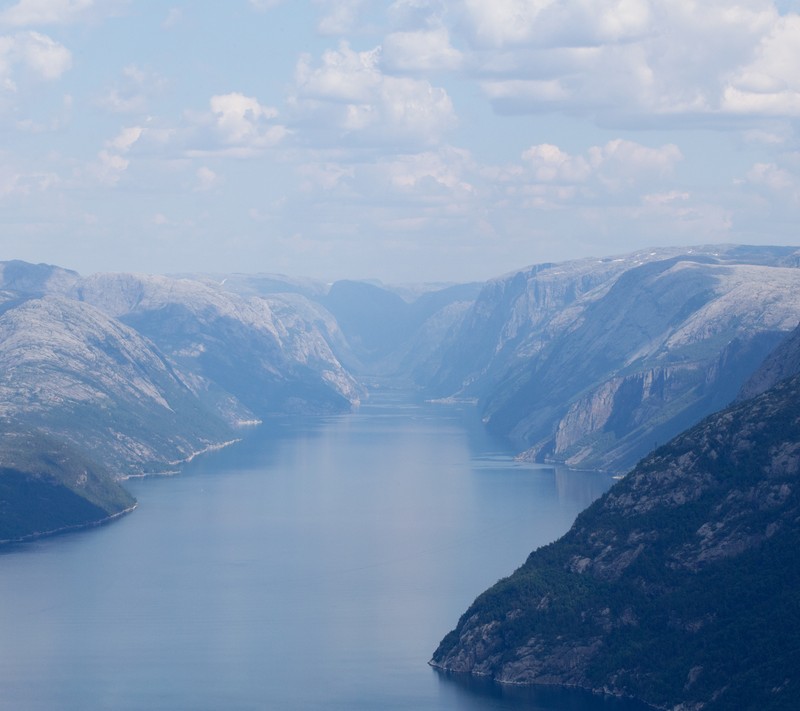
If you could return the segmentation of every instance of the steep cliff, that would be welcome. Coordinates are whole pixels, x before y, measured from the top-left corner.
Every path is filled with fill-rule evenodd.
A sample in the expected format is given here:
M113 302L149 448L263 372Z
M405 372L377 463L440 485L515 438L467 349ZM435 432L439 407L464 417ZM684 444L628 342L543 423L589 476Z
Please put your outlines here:
M431 663L442 670L488 676L502 682L568 685L637 698L664 709L794 709L800 696L800 497L800 376L793 376L757 397L711 416L653 453L584 513L561 540L533 552L522 567L479 597L437 649Z
M577 467L625 471L650 449L733 400L741 386L762 360L800 318L800 270L793 266L791 250L774 248L713 248L653 251L604 260L588 260L536 267L489 283L465 318L432 383L433 394L476 397L487 427L514 440L530 459L553 459Z

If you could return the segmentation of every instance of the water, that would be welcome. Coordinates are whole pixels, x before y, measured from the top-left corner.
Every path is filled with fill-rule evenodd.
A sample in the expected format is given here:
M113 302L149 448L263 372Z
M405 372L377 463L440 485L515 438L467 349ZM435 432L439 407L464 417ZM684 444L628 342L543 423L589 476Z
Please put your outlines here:
M0 707L4 711L226 711L313 709L348 710L623 709L623 704L555 690L521 691L441 676L425 664L438 643L478 593L517 567L532 549L556 538L568 529L577 514L612 483L606 476L514 463L504 446L487 437L469 408L414 404L402 395L379 395L353 416L268 421L236 446L191 462L179 476L129 482L140 503L136 512L108 526L7 549L0 557Z

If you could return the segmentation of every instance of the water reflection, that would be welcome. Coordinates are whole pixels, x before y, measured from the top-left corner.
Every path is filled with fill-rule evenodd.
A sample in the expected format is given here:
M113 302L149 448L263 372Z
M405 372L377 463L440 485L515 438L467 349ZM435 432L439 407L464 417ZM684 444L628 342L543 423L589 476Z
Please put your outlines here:
M451 674L434 670L439 679L442 693L454 697L463 711L488 711L519 711L523 709L530 711L652 711L652 707L636 701L598 695L582 690L542 686L530 687L498 684L490 680L465 675Z

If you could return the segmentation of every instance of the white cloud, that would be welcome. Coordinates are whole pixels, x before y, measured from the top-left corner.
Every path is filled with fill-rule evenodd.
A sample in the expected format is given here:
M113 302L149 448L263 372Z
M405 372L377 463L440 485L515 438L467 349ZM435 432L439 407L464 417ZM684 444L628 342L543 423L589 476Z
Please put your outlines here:
M681 151L673 144L652 148L629 140L615 139L602 146L591 146L584 155L572 155L551 144L534 145L522 153L522 158L534 181L539 183L582 184L592 179L613 191L636 185L649 178L659 179L669 176L675 166L683 157Z
M318 23L317 29L321 35L340 36L354 31L360 18L362 8L365 4L364 0L315 0L315 4L323 8L323 14Z
M145 133L146 129L139 126L123 127L115 137L105 142L104 148L99 151L96 162L90 168L90 173L103 184L113 186L117 184L130 165L130 160L126 156Z
M0 24L15 26L24 26L67 23L81 20L95 13L105 13L112 12L119 6L124 4L125 0L20 0L15 4L0 13Z
M274 146L286 136L286 129L282 126L269 122L277 116L277 110L260 104L257 99L234 92L228 94L212 96L209 102L217 130L224 144L254 150Z
M68 49L48 36L32 31L24 31L13 35L0 37L0 81L7 90L17 90L14 78L15 69L21 67L30 71L33 75L45 80L56 80L72 66L72 56Z
M204 112L188 111L184 113L190 125L172 132L173 143L183 147L185 155L191 158L214 156L245 158L256 156L280 144L290 134L286 126L275 121L278 115L277 109L261 104L256 98L237 92L212 96L209 100L209 110Z
M472 195L476 188L471 184L467 175L472 168L472 161L467 151L450 147L445 147L438 151L428 151L416 154L396 156L382 166L392 187L404 191L421 189L428 193L431 186L446 190L450 199L458 193Z
M347 134L359 134L379 140L412 140L426 143L435 142L442 133L456 124L456 116L450 97L444 89L432 86L428 81L385 75L380 68L381 48L360 52L353 51L346 42L341 42L338 50L330 50L324 53L318 66L313 66L310 56L301 57L296 70L296 92L293 103L300 114L321 129L334 129Z
M571 156L554 145L548 144L534 145L522 153L522 157L532 168L534 179L539 182L562 182L569 183L584 182L590 176L592 169L588 160L582 156Z
M577 114L589 111L605 125L641 119L666 125L686 116L695 121L716 120L727 115L795 117L800 114L800 15L780 14L771 0L673 0L667 3L650 0L545 0L453 0L447 4L448 14L429 6L429 22L447 19L450 32L459 32L472 49L463 53L461 65L480 81L487 97L500 112L568 111Z
M108 146L118 152L123 153L128 152L131 148L139 139L142 135L144 130L141 126L124 127L115 138L108 142Z
M736 113L750 113L787 116L800 116L800 15L792 15L778 18L768 34L763 37L756 50L754 60L736 71L724 91L723 100L723 109Z
M391 71L412 72L423 72L441 70L457 70L463 62L462 54L451 45L449 32L444 26L436 29L396 32L387 36L383 43L382 64Z

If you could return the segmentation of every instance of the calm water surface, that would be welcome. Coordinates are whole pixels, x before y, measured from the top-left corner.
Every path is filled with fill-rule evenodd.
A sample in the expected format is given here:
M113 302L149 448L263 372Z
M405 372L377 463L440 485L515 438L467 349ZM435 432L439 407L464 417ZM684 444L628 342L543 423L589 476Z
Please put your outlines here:
M508 450L485 435L470 408L413 403L405 395L377 395L354 416L268 421L236 446L191 462L179 476L129 482L140 503L137 512L108 526L8 549L0 557L0 708L4 711L192 711L324 709L437 711L630 709L629 705L550 690L528 692L442 677L425 664L439 642L478 593L520 565L530 551L567 531L576 515L612 483L606 476L514 463Z

